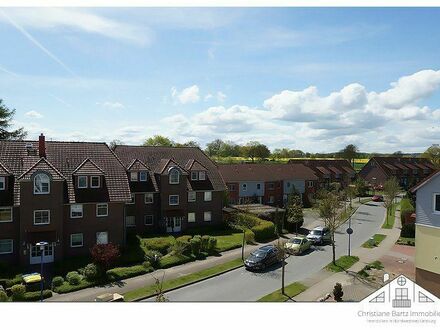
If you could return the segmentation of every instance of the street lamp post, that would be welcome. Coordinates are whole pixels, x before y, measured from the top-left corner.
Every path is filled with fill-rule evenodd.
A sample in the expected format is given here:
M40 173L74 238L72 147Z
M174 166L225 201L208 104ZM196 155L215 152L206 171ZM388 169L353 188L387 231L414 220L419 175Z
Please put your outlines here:
M38 248L39 246L41 258L40 264L41 262L41 267L40 274L41 278L40 285L40 301L43 301L43 291L44 287L43 276L43 262L44 250L46 246L50 243L46 242L43 241L35 244Z

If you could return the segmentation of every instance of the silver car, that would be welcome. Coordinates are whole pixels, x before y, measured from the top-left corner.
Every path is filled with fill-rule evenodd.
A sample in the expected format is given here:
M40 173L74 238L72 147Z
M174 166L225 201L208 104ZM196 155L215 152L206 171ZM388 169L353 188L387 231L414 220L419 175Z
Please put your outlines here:
M329 229L326 227L315 227L307 236L307 238L315 244L319 244L320 245L328 243L331 241L331 237Z

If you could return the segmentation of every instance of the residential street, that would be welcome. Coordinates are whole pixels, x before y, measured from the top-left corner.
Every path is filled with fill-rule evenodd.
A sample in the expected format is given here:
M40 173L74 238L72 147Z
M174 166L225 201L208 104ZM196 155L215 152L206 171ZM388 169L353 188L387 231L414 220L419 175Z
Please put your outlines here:
M281 266L279 265L269 271L258 273L247 272L243 267L217 277L167 293L167 297L172 301L256 301L261 297L280 288L281 282ZM351 241L353 249L360 246L379 230L384 220L385 210L380 203L371 202L360 206L352 219L352 227L354 231ZM331 261L331 246L318 247L303 256L292 256L287 259L286 272L286 284L301 280L317 272ZM348 242L348 236L345 231L348 227L348 222L341 226L336 235L336 246L337 257L347 254Z

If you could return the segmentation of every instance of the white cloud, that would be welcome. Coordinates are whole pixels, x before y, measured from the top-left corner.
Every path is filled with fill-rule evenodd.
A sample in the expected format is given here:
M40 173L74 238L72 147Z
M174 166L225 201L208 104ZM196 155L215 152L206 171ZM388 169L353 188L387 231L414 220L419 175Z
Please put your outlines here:
M226 94L222 93L224 92L218 91L216 95L217 99L219 102L223 102L225 101L227 97Z
M118 102L104 101L106 102L97 102L96 104L103 107L104 108L116 110L120 110L125 109L125 107L122 103Z
M37 119L42 118L43 116L42 114L36 111L32 110L33 111L30 111L26 113L25 114L26 117Z
M213 96L210 92L209 94L205 95L204 100L205 101L207 101L213 98Z
M175 87L172 87L171 91L171 95L174 100L179 102L182 104L193 103L197 103L200 99L199 91L199 87L197 85L193 85L193 86L188 87L179 92Z
M70 29L83 32L96 34L111 38L141 45L147 45L152 41L153 37L151 30L146 27L125 23L92 13L90 10L69 8L11 8L3 10L11 20L24 27L43 30L58 31L62 31Z

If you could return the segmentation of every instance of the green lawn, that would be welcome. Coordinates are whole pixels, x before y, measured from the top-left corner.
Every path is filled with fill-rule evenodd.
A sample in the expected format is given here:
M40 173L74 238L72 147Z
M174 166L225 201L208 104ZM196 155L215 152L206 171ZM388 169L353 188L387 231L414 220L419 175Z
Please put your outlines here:
M163 290L167 291L175 288L185 284L189 284L209 277L238 267L242 265L243 263L241 259L236 259L195 273L187 275L182 276L178 278L166 281L163 282ZM156 285L151 285L131 291L124 293L125 301L132 301L153 295L156 293Z
M373 242L369 242L371 241L369 240L362 245L362 247L367 248L373 248L379 246L379 245L387 236L388 235L379 234L375 234L373 237Z
M332 262L328 264L325 268L326 270L334 272L338 272L345 271L355 264L355 263L359 261L359 257L355 256L343 256L336 260L336 264L335 266Z
M280 289L267 295L263 297L258 300L260 302L284 302L306 290L308 286L302 285L304 284L297 282L295 282L285 287L285 295L282 294Z
M394 225L395 219L395 214L397 206L397 204L393 204L393 205L391 208L391 213L388 213L387 211L387 217L383 225L382 226L383 229L392 229Z
M241 247L242 245L243 237L243 233L231 233L226 232L222 233L216 233L216 235L211 235L217 238L217 252L221 252Z

